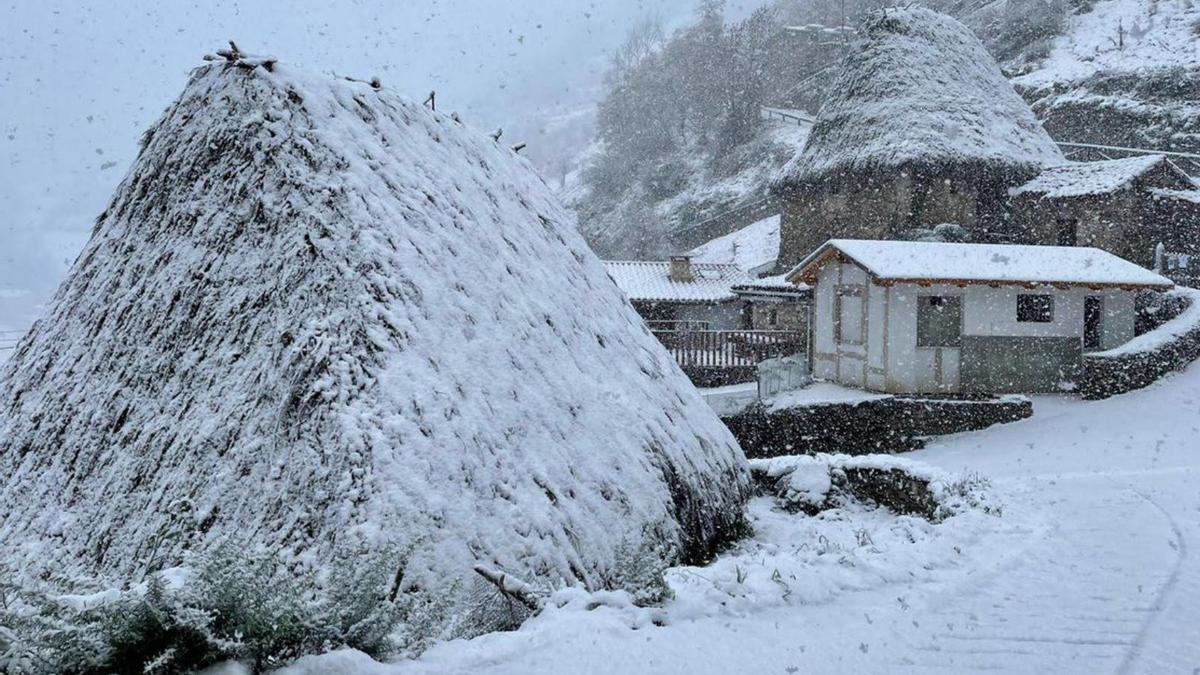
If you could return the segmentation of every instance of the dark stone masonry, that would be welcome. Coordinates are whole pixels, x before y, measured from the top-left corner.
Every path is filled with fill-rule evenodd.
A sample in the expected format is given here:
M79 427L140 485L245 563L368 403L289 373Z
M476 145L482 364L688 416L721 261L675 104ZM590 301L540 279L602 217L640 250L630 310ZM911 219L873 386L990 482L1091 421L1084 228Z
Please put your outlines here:
M771 411L759 402L740 413L723 419L750 459L800 454L841 453L853 455L902 452L921 448L928 437L978 430L997 424L1021 420L1032 416L1032 404L1028 399L1020 397L969 399L887 397L864 401L800 406Z
M1176 329L1176 335L1166 336L1143 349L1124 352L1089 354L1084 356L1078 383L1079 392L1084 399L1099 400L1145 388L1170 373L1183 370L1200 356L1200 324L1194 312L1189 311L1194 300L1192 295L1185 296L1175 293L1158 299L1161 303L1156 311L1139 310L1139 322L1146 320L1151 323L1139 327L1139 333L1161 328L1153 324L1171 321L1183 321L1192 323Z
M1089 400L1100 400L1146 387L1172 372L1180 371L1200 356L1200 325L1150 351L1132 353L1119 356L1085 356L1079 384L1080 395Z

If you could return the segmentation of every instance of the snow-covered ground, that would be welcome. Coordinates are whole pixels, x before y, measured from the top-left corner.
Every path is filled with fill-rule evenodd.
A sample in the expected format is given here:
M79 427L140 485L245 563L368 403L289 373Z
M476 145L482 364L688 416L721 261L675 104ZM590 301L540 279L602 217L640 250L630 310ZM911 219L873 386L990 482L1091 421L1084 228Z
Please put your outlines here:
M751 404L758 400L758 384L754 382L749 382L710 388L699 389L706 402L716 411L719 416L725 416L737 414Z
M812 406L834 404L859 403L867 401L892 398L888 395L871 393L829 382L816 382L806 387L792 391L780 393L766 402L770 410L775 411L798 406Z
M890 397L884 394L876 394L827 382L816 382L797 390L780 393L766 401L769 408L774 411L799 406L857 403ZM735 415L758 400L758 384L753 382L699 390L707 403L721 416Z
M1036 398L1034 418L981 432L944 438L911 456L953 473L975 473L991 478L1004 508L1000 518L974 512L934 526L873 511L836 511L815 519L783 514L762 499L751 504L756 536L710 567L674 569L668 574L677 598L660 609L638 610L618 596L560 596L563 607L545 612L518 631L439 645L418 660L378 666L359 654L343 652L305 660L289 673L603 673L608 672L687 673L962 672L985 669L1006 672L1192 672L1200 663L1200 485L1200 365L1149 389L1100 402L1052 397Z
M1124 73L1155 66L1200 66L1200 37L1195 26L1200 19L1200 4L1189 0L1100 0L1090 12L1069 16L1065 33L1056 39L1049 55L1037 70L1016 79L1015 83L1029 87L1042 87L1058 82L1078 81L1102 71Z

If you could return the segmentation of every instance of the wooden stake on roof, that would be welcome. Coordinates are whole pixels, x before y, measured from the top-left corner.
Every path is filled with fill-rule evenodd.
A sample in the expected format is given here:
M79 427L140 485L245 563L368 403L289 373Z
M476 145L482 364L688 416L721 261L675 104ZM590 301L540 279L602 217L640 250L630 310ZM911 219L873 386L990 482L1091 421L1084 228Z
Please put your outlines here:
M431 91L424 103L426 105L432 110L436 110L436 91Z
M229 40L229 50L218 50L217 55L222 57L231 62L235 62L239 60L243 57L243 54L233 40Z

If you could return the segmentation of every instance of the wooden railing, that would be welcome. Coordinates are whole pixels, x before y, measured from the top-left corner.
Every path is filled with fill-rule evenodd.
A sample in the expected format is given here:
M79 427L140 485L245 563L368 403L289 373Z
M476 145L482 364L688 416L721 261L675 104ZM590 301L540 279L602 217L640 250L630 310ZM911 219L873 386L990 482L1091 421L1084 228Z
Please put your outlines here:
M807 350L806 333L794 331L762 331L750 330L728 331L707 330L685 331L657 331L651 331L667 348L679 365L685 368L693 367L708 368L740 368L753 367L764 360L802 353Z

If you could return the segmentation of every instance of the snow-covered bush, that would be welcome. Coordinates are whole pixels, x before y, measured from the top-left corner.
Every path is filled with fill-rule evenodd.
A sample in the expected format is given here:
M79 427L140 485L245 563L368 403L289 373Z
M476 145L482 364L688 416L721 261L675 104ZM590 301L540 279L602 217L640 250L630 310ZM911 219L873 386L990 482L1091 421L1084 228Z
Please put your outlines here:
M658 604L670 598L671 591L663 576L664 569L660 563L662 542L655 542L648 537L643 537L640 541L634 542L627 538L618 545L616 553L616 561L607 584L609 589L637 589L630 592L636 603L643 606Z
M153 574L124 591L110 590L86 595L5 587L0 592L0 673L168 673L189 671L230 659L246 662L256 673L305 655L347 646L377 657L413 647L397 629L400 624L421 627L421 616L434 611L438 601L420 593L397 593L395 580L397 560L394 556L343 557L327 580L297 576L283 567L275 556L251 552L226 544L193 561L193 566ZM417 629L408 633L418 639L425 633Z
M1001 509L988 498L989 482L976 476L956 478L923 464L889 455L816 455L812 456L789 456L751 461L752 474L761 489L778 498L785 509L813 514L853 502L864 502L886 508L898 514L919 516L937 522L968 508L999 514Z

